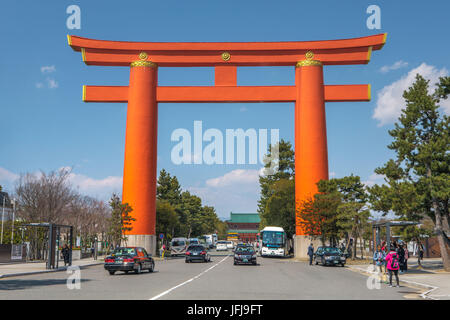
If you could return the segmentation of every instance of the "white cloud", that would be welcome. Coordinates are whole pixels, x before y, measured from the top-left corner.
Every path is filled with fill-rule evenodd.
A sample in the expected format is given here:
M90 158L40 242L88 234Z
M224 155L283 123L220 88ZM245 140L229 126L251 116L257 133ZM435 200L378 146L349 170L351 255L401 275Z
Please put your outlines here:
M88 176L71 172L69 175L69 182L82 194L98 198L102 200L108 200L113 192L121 195L122 189L122 184L123 180L122 177L116 176L111 176L101 179L96 179L88 177ZM14 183L20 178L20 176L1 167L0 168L0 184L10 191L12 191ZM41 173L40 171L32 174L39 178ZM58 170L65 169L71 170L70 167L62 167Z
M365 185L369 187L371 187L376 184L380 185L385 183L384 179L385 177L385 175L378 175L380 174L372 173L367 180L361 182Z
M394 63L394 64L389 66L387 65L380 68L380 72L385 73L386 73L392 70L395 70L408 66L408 63L401 60Z
M258 183L259 179L259 174L260 170L250 170L238 169L227 173L224 175L216 178L210 179L206 181L206 185L212 187L226 187L237 184L249 184Z
M56 70L56 69L54 65L50 66L43 66L40 68L41 72L41 73L45 74L55 72Z
M13 186L19 177L20 176L4 168L0 167L0 186L1 184L5 192L5 190L12 191Z
M230 211L237 212L244 212L255 213L257 209L257 202L260 196L259 177L260 170L248 170L238 169L229 172L219 177L206 180L204 187L188 187L187 190L201 198L204 205L214 206L219 216L228 219Z
M425 79L430 80L430 93L434 91L435 87L435 83L439 81L439 77L448 76L448 71L445 67L439 70L435 67L422 62L422 64L409 72L400 79L385 87L378 92L377 103L376 107L374 111L373 118L379 120L379 126L395 122L401 114L401 109L405 108L405 103L402 96L404 91L408 89L415 81L416 74L422 75ZM450 115L450 99L441 101L441 105L446 113Z
M122 192L122 188L123 178L118 176L109 176L103 179L96 179L80 174L71 173L69 176L69 180L78 191L83 194L99 198L103 200L107 200L113 192L119 194Z

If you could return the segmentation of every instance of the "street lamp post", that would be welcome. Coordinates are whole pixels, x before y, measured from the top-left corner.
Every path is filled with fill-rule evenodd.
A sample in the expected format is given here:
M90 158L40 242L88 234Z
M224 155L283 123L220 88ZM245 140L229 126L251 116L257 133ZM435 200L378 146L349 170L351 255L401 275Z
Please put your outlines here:
M11 244L13 244L14 236L14 229L15 213L16 199L14 198L12 202L13 202L13 212L12 225L11 240Z

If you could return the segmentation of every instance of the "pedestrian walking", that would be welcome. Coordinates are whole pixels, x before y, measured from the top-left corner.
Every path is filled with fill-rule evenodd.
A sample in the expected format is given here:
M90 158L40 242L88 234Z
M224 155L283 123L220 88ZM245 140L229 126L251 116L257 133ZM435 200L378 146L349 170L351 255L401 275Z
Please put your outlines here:
M424 252L424 248L422 244L420 244L419 247L419 265L421 265L421 261L423 260Z
M386 255L384 251L383 252L380 245L378 245L373 257L374 262L375 262L378 273L379 282L382 282L385 277L385 270L383 270L383 268L385 265L385 259Z
M405 252L403 247L403 243L399 243L397 250L398 255L399 259L399 273L402 274L404 273L405 254Z
M409 252L407 248L407 246L405 243L404 248L404 272L407 272L407 264L409 257Z
M387 255L385 259L387 268L389 275L389 287L392 287L392 275L395 275L396 279L396 286L399 287L399 279L398 275L399 265L399 259L398 254L395 249L395 247L391 247L390 250L389 254Z
M64 262L64 266L68 266L66 265L70 264L70 250L66 243L63 247L61 251L61 252L63 256Z
M314 248L313 243L310 243L309 247L308 248L308 253L307 253L309 257L309 265L312 265L312 263L314 252Z

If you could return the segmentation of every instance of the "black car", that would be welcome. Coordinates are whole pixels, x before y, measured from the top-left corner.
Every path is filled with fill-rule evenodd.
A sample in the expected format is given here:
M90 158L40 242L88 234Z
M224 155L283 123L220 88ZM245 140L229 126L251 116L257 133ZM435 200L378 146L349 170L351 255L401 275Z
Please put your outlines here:
M244 248L249 247L253 249L253 246L250 244L242 243L238 243L234 250L233 251L234 253L237 249L238 248L242 247Z
M252 246L239 246L235 249L234 254L234 265L241 264L251 264L256 265L257 263L256 252L253 248Z
M325 266L326 265L339 265L344 266L346 262L346 257L344 253L342 253L340 249L336 247L326 246L320 246L314 254L314 260L316 265L320 263Z
M144 248L140 247L117 247L113 253L105 258L105 262L104 267L110 274L110 275L114 275L116 271L123 271L126 273L133 271L138 274L143 270L147 270L150 272L154 272L155 263L152 257L146 252Z
M206 249L203 245L199 245L195 244L197 245L190 245L187 249L185 255L185 262L188 263L194 261L200 261L207 262L211 261L210 257Z

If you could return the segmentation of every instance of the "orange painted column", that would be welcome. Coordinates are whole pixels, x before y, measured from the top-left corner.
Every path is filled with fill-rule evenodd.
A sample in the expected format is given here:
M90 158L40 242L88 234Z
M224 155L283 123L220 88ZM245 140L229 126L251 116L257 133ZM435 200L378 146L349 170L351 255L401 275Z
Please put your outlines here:
M302 201L312 198L317 191L317 182L322 179L328 179L328 163L327 148L326 119L324 97L323 68L322 63L316 60L312 60L313 54L311 51L306 54L307 59L297 63L295 76L297 93L295 108L295 189L296 211L300 209ZM303 228L298 225L300 219L296 218L296 235L305 235Z
M122 201L130 204L134 210L130 213L136 220L133 224L130 233L128 245L145 247L147 251L154 251L153 243L155 235L156 213L157 138L157 129L158 111L156 95L157 81L157 65L149 61L145 61L147 57L145 53L141 53L141 61L132 62L130 70L130 77L128 95L128 104L126 130L124 171L123 182L123 196Z

